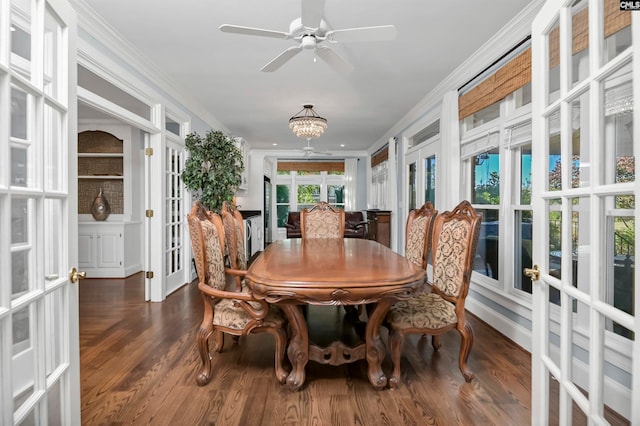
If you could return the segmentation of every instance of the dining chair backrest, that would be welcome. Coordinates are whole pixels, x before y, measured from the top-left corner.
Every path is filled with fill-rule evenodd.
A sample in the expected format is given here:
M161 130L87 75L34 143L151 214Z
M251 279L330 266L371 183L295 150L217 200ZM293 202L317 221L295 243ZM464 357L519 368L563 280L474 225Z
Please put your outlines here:
M189 229L196 268L199 277L199 281L219 290L223 290L226 285L224 257L224 233L222 223L220 218L217 214L207 211L199 201L196 200L188 217Z
M345 213L343 209L337 208L325 202L319 202L310 209L304 208L300 212L301 238L343 238L344 234Z
M468 201L464 200L452 211L439 214L434 222L432 250L433 256L433 273L432 288L444 298L452 302L463 304L468 292L470 279L473 269L474 259L478 242L482 215L477 213Z
M405 257L414 264L422 269L426 269L429 255L431 248L431 240L434 220L438 213L431 202L427 202L418 209L410 210L407 220L406 229Z
M239 270L247 270L247 261L244 243L245 239L244 237L243 220L240 212L225 201L222 206L221 213L225 234L226 251L228 256L230 267Z

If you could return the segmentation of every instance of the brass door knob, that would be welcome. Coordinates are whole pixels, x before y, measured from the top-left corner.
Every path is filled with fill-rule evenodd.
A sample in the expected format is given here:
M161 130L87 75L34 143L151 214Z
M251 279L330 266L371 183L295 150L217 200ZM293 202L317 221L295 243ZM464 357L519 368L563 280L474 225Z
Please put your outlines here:
M82 271L78 271L74 266L70 271L69 275L69 279L71 283L76 283L80 280L86 278L86 272Z
M533 268L525 268L524 270L524 274L528 277L530 277L532 281L536 281L539 280L540 276L540 270L538 265L533 265Z

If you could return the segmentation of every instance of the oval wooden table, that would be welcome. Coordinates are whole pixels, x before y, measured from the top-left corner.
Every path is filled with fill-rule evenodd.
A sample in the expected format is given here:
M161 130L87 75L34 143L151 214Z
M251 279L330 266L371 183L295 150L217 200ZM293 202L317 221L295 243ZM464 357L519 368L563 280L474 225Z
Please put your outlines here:
M273 243L252 263L247 272L246 279L256 297L279 305L287 315L292 333L287 352L292 368L287 380L288 389L297 390L305 383L305 367L309 359L324 364L339 365L363 359L367 359L369 380L376 389L383 389L387 384L387 379L380 366L385 355L385 347L380 337L381 324L393 301L410 298L424 284L425 272L389 248L377 242L363 239L347 238L342 239L285 239ZM358 305L376 303L366 325L365 341L353 347L337 341L326 347L320 347L309 341L307 324L300 308L300 304L327 305Z

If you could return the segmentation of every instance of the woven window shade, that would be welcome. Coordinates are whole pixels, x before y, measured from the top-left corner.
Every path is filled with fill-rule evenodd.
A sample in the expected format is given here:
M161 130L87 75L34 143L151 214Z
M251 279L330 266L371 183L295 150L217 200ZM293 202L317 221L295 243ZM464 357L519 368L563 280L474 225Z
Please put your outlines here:
M388 144L386 145L371 156L371 167L374 167L379 164L387 160L388 160Z
M529 48L494 73L468 92L459 97L459 119L462 119L502 99L531 81L531 49ZM631 13L619 10L619 2L615 0L604 0L604 36L608 37L631 24ZM589 35L588 18L588 9L586 8L574 14L572 21L572 51L574 55L587 48ZM549 34L549 59L550 69L559 65L559 28L555 27Z
M468 92L459 97L459 119L462 119L502 99L511 93L527 84L531 79L531 49L528 48Z
M295 171L318 172L324 171L331 172L344 172L344 162L340 161L326 161L322 162L318 161L298 161L280 162L277 163L277 171Z

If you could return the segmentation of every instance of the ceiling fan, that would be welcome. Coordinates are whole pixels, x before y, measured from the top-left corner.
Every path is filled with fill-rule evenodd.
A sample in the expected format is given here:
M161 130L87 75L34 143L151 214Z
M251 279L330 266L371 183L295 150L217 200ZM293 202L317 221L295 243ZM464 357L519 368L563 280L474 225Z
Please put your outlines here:
M316 151L310 144L310 138L307 138L307 146L302 147L301 150L303 151L304 155L305 158L309 158L313 155L324 155L329 156L333 155L333 153L325 151Z
M352 65L329 47L323 45L323 43L342 43L393 40L396 36L396 28L392 25L377 26L332 30L323 18L325 0L301 0L301 17L292 21L288 32L268 30L235 25L223 24L218 28L223 32L258 36L298 41L298 45L290 47L282 52L272 60L260 69L264 72L272 72L276 70L303 50L314 50L318 57L339 72L347 73L354 69Z

